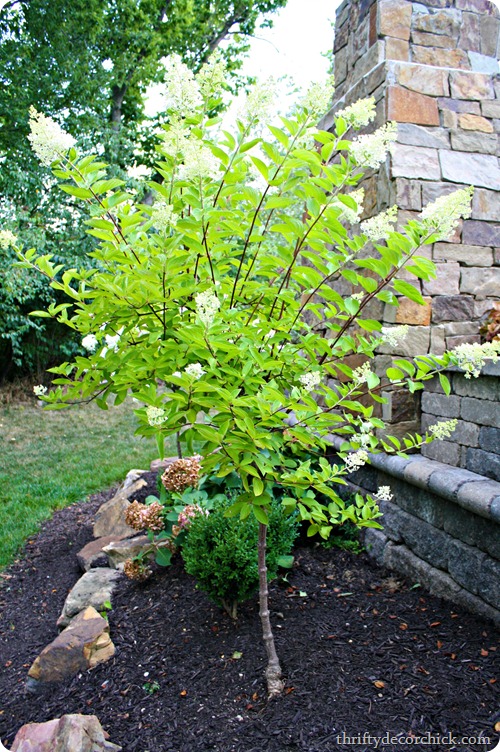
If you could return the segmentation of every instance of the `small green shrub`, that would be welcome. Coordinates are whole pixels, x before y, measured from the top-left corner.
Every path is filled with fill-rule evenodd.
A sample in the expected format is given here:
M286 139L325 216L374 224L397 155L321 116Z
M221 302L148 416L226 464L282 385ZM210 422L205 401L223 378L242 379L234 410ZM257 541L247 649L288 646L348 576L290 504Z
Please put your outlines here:
M360 538L360 529L353 523L347 521L336 528L335 535L331 534L327 541L321 541L321 545L327 549L338 548L358 554L365 550Z
M243 522L234 517L227 518L224 513L235 502L230 496L216 501L213 509L209 516L197 516L192 522L185 540L182 551L186 571L196 579L198 588L202 590L214 601L223 607L233 619L237 617L237 604L246 600L258 589L259 584L257 547L258 535L258 524L255 518L249 517ZM269 579L276 577L281 558L289 554L298 532L298 519L296 515L287 515L279 502L274 499L269 518L267 553L266 559Z

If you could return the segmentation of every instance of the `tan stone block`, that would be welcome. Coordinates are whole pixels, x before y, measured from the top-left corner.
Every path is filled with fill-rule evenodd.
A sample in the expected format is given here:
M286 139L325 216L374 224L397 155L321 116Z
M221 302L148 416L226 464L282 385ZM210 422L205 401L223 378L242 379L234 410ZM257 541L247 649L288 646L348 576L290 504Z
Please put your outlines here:
M429 148L406 145L396 143L393 148L391 156L391 168L393 177L405 177L410 179L421 178L427 180L440 180L441 176L438 155L438 150Z
M458 128L458 116L456 112L446 109L442 109L442 125L447 128L454 129Z
M490 220L495 221L500 218L500 193L497 191L492 191L480 188L476 188L473 195L472 212L472 218L476 220Z
M409 42L402 39L398 39L390 37L387 37L385 41L386 43L386 59L388 60L409 61Z
M451 37L450 42L458 37L462 17L460 12L452 8L441 9L431 12L426 8L419 4L415 9L415 13L412 22L413 30Z
M494 129L492 123L484 117L470 114L459 115L458 120L460 127L466 130L470 130L479 131L487 133L493 133Z
M379 5L379 24L378 29L379 35L393 37L405 40L410 40L410 27L412 16L412 4L406 0L380 0Z
M413 62L431 66L436 66L446 68L460 68L470 70L470 62L465 52L461 50L450 50L433 47L427 47L415 45L412 48L412 58Z
M485 101L481 103L481 109L483 116L491 118L500 118L500 100L493 101Z
M395 74L397 83L406 88L419 93L434 96L440 96L445 97L449 96L448 73L440 69L413 63L400 63L391 66L392 70Z
M442 242L434 243L433 257L435 261L455 261L466 266L483 266L488 267L493 264L493 253L491 248L486 248L481 246L477 246L449 243Z
M414 44L429 47L436 47L446 49L448 49L453 46L453 43L447 35L443 35L413 30L411 35L411 39Z
M409 324L423 326L429 326L431 319L431 298L428 297L424 298L425 304L421 305L406 298L401 298L399 306L396 310L395 323L400 324Z
M402 122L424 125L440 125L438 108L436 99L414 92L408 90L398 86L388 86L387 103L387 119Z
M484 99L495 99L492 81L492 77L486 74L474 72L456 71L450 72L451 96L458 99L476 100L480 101Z

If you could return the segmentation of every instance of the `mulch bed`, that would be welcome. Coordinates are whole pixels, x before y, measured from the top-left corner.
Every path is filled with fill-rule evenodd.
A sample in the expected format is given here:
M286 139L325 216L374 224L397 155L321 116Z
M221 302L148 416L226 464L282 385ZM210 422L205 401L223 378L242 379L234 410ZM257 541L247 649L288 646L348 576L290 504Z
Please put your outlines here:
M169 569L158 569L150 581L141 585L123 578L108 618L117 653L112 660L45 695L35 696L23 692L27 671L37 654L57 635L55 623L67 594L80 575L74 554L92 538L93 515L110 493L59 511L27 545L23 557L9 569L0 592L0 739L8 748L21 724L40 722L69 713L96 714L112 740L127 752L320 752L331 750L374 750L377 745L362 734L378 737L402 735L407 743L379 742L379 749L492 750L499 739L493 728L500 720L498 690L498 636L491 624L431 595L372 563L367 556L316 546L296 548L294 567L285 580L271 583L270 602L277 646L286 678L286 691L280 699L266 703L264 678L265 656L261 640L257 598L243 605L236 624L197 590L177 556ZM448 742L449 732L456 738L488 736L490 743ZM419 742L414 737L434 734L434 742L428 736Z

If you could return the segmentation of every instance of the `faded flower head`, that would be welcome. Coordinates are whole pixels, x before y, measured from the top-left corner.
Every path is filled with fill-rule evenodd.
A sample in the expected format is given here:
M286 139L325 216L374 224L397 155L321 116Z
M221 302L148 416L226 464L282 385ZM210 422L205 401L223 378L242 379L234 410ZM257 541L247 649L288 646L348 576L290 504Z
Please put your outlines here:
M169 419L166 414L164 409L153 406L149 406L146 410L146 415L149 425L152 426L160 425Z
M194 363L188 365L185 369L185 373L196 380L200 379L206 372L202 367L200 363Z
M352 141L350 145L350 152L357 164L361 167L372 168L376 169L384 162L389 151L397 136L397 124L393 122L389 122L377 130L372 134L363 135Z
M457 419L453 419L446 421L440 421L437 423L430 426L428 430L431 435L436 439L442 440L448 438L452 435L456 428L458 421Z
M447 195L440 196L433 202L427 205L423 210L421 215L421 219L426 228L436 233L438 240L443 240L449 238L457 227L460 218L466 219L470 217L472 212L471 202L474 190L473 186L455 191Z
M125 575L130 579L139 582L143 582L150 578L152 574L152 570L150 566L142 561L129 559L125 561L123 570Z
M487 359L491 359L495 363L498 359L500 348L500 341L494 341L481 344L477 343L465 343L458 346L450 351L451 361L456 365L465 371L465 378L478 377Z
M372 97L361 99L338 112L334 113L335 117L342 117L351 128L358 129L367 125L372 122L375 116L375 99L372 95Z
M165 234L168 229L175 226L179 216L174 212L173 206L163 201L157 201L153 206L153 210L151 216L152 221L158 232Z
M313 371L300 375L299 380L305 390L309 392L313 390L317 386L321 383L321 373L318 371Z
M165 81L167 86L166 103L167 109L172 110L181 117L187 117L193 114L196 109L202 105L203 101L198 84L193 73L182 61L179 55L170 55L166 62L166 70Z
M0 248L5 249L16 244L17 240L17 236L9 230L0 230Z
M175 460L165 471L161 477L162 483L167 490L173 492L180 492L189 487L195 487L198 483L201 471L201 466L200 464L201 456L195 454L194 456Z
M188 528L193 520L197 516L208 516L209 514L208 510L204 509L199 505L196 504L192 505L186 505L183 510L179 513L178 518L178 525L175 527L178 528L177 534L182 530Z
M29 123L31 132L28 138L31 144L32 149L44 165L49 166L56 160L64 156L76 143L74 138L63 130L53 119L42 114L36 111L35 107L29 107L30 119Z
M374 216L368 219L361 224L361 231L370 241L375 241L383 239L387 239L390 233L394 231L393 225L397 221L398 209L396 204L389 209Z
M200 293L195 296L195 302L197 315L202 324L206 327L210 327L213 322L215 316L220 307L220 302L217 296L212 290L208 289Z
M149 505L141 504L135 500L129 504L125 513L125 523L135 530L140 531L145 529L154 532L161 532L164 528L163 511L163 506L158 502L154 502Z
M391 347L395 347L402 341L403 341L407 334L409 329L408 325L402 325L398 326L388 327L383 327L381 335L384 342Z
M33 392L36 396L40 397L46 394L47 392L47 387L43 385L36 385L34 386L33 387Z
M200 92L204 99L218 96L226 84L227 68L226 62L218 48L204 64L196 77Z
M98 344L98 341L95 335L91 333L82 338L82 343L83 348L90 352L94 352Z
M360 449L356 451L347 455L344 461L345 463L345 468L347 473L351 473L364 466L368 460L368 454L364 449Z

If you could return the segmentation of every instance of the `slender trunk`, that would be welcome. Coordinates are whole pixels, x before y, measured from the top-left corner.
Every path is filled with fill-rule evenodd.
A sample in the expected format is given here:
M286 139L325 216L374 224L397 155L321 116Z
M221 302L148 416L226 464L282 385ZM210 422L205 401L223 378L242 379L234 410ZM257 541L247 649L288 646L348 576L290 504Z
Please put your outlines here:
M180 436L180 432L176 432L176 445L178 457L180 459L182 459L182 453Z
M268 590L266 556L267 525L259 523L258 552L260 616L263 634L263 638L266 650L268 660L268 664L265 672L266 676L269 699L278 696L282 693L284 686L282 679L281 681L282 672L275 646L270 619L268 600Z

